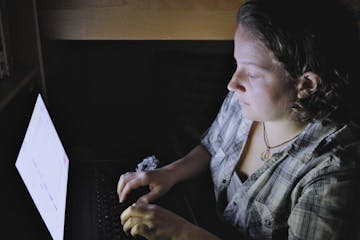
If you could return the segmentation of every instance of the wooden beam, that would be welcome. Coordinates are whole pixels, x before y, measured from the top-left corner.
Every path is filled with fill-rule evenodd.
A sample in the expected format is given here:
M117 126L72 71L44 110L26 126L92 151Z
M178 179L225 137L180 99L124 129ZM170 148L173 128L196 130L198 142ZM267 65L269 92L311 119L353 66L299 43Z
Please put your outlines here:
M42 19L42 27L45 34L49 39L78 40L232 40L236 25L236 11L243 1L236 1L232 0L226 1L207 0L198 1L203 4L190 4L190 1L174 1L166 0L162 1L158 0L146 1L124 1L115 0L109 1L107 5L102 1L103 5L94 3L100 1L88 1L86 5L84 1L78 0L69 0L63 2L63 6L59 2L44 6L40 11ZM121 3L128 2L127 6Z

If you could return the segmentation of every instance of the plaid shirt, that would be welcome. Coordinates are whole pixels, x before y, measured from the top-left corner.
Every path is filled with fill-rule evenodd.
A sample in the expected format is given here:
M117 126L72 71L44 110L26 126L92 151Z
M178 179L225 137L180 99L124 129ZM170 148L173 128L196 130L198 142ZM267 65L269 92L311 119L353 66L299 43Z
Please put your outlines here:
M335 239L340 238L340 230L343 226L350 188L359 156L359 139L356 134L357 130L353 125L322 124L320 121L308 124L297 139L280 151L274 154L241 185L232 199L227 200L227 188L247 139L252 122L242 118L241 108L234 93L230 92L227 96L214 122L204 135L201 142L208 150L212 156L210 165L218 211L223 218L234 226L244 235L254 239Z

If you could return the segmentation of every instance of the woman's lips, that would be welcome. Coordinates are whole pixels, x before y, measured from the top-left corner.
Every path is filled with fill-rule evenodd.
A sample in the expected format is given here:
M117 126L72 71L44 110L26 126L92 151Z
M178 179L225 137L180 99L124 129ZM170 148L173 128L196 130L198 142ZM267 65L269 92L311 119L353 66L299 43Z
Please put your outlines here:
M244 105L248 105L246 106L250 105L247 101L243 100L238 93L236 93L239 104Z
M241 105L247 105L248 106L250 104L245 101L238 99L240 100L238 100Z

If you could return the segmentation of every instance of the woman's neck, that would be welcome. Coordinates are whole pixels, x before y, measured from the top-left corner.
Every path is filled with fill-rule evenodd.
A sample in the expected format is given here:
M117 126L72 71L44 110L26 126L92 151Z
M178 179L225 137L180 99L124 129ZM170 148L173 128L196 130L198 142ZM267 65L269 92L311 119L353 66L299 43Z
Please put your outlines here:
M272 146L280 144L294 137L300 133L306 126L308 124L289 120L280 120L278 121L268 121L264 122L266 128L266 132L269 142L270 146Z

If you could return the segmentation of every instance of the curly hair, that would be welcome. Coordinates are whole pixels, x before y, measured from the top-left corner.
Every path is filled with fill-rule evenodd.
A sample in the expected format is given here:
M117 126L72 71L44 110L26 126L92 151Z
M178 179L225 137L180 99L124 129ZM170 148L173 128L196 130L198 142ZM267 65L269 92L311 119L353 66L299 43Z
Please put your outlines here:
M247 28L252 34L257 39L270 49L277 61L281 63L289 74L295 87L299 79L305 72L312 71L321 77L316 92L305 97L296 99L292 106L296 119L303 122L310 122L316 120L324 120L347 121L349 110L347 104L350 82L357 80L358 72L357 66L358 62L359 44L357 24L352 14L341 2L334 0L318 0L314 1L308 0L248 0L240 7L237 18L239 24Z

